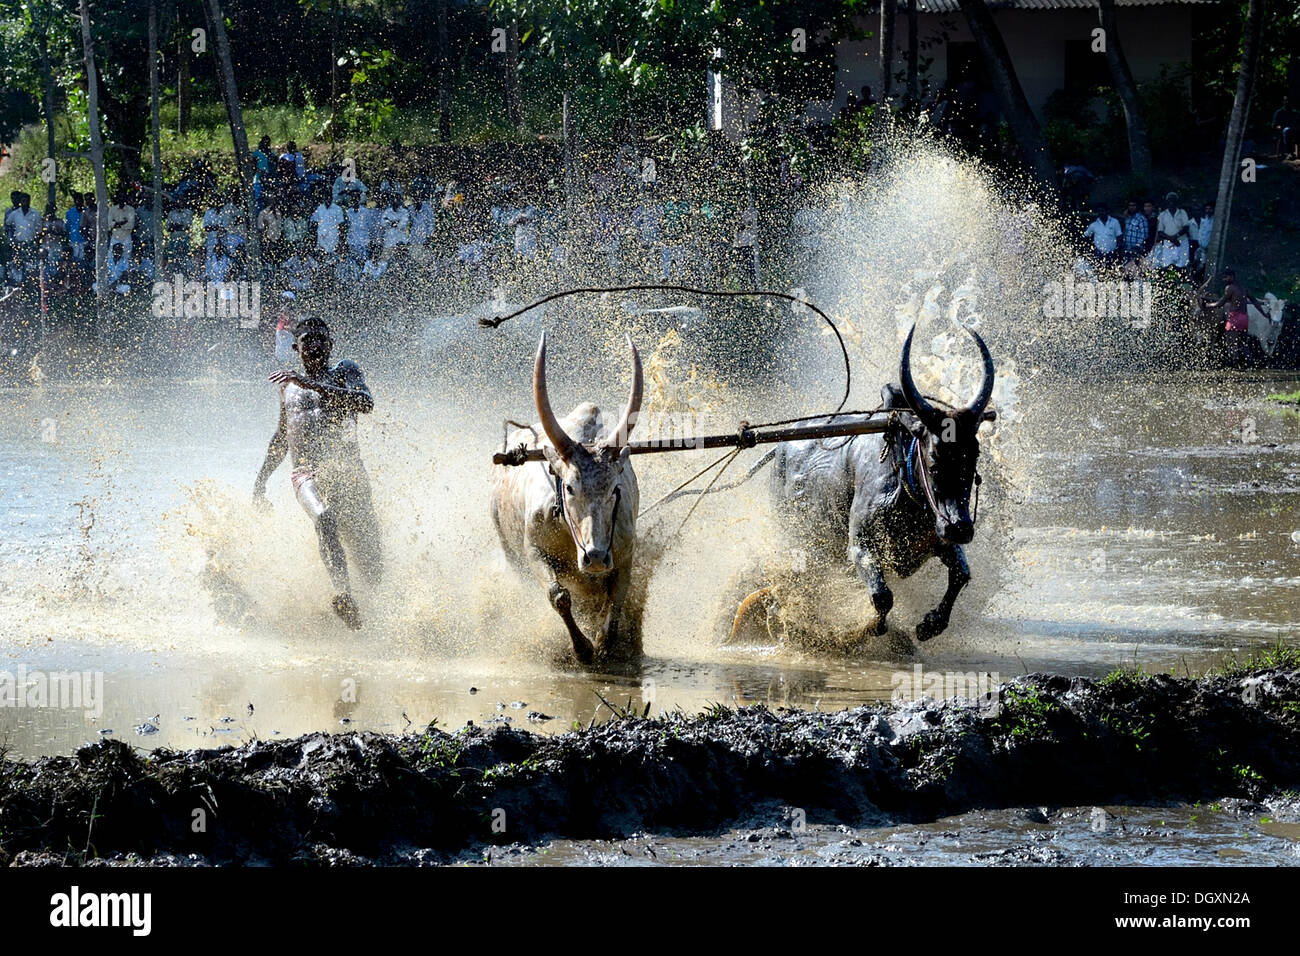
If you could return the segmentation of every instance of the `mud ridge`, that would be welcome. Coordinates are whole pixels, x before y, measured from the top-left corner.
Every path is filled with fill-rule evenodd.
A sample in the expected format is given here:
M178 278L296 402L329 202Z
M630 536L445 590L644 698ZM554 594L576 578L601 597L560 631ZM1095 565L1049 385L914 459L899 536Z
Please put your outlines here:
M120 862L321 864L450 862L494 844L537 843L556 838L611 839L647 832L677 834L717 832L774 803L803 809L808 821L866 826L923 821L976 809L1104 803L1142 804L1229 797L1289 799L1300 784L1300 670L1272 669L1247 675L1196 679L1118 674L1101 681L1034 674L1003 684L988 699L902 702L829 713L716 708L697 716L619 717L590 729L549 738L506 727L393 735L366 733L321 734L214 750L140 752L117 740L89 744L69 756L0 761L0 864Z

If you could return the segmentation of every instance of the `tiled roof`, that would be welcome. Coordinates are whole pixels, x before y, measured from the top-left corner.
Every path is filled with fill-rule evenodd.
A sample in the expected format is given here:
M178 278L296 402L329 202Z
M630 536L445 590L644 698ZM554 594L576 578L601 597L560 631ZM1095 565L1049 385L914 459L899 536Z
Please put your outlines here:
M986 0L987 5L994 10L1014 9L1019 10L1096 10L1098 6L1097 0ZM954 13L960 10L958 0L915 0L918 12L924 13ZM1116 0L1116 7L1123 7L1209 4L1219 0ZM899 10L906 10L913 0L899 0Z

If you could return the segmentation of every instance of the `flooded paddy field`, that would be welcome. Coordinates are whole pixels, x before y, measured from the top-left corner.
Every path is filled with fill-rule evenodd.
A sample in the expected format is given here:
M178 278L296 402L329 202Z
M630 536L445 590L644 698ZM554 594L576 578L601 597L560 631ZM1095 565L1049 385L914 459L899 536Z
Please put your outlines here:
M408 385L372 380L382 406L362 430L390 552L391 581L362 600L372 624L352 635L334 621L312 534L280 474L272 483L273 514L251 510L247 493L275 419L273 388L254 382L164 382L6 390L0 492L4 505L0 599L5 615L0 662L10 671L94 670L104 681L102 715L49 708L5 708L0 732L12 753L25 757L64 751L106 733L142 746L190 747L340 728L396 732L436 717L444 726L495 721L554 733L589 723L605 698L691 714L712 703L834 709L891 697L913 670L1014 676L1031 670L1097 676L1123 664L1190 675L1293 634L1300 548L1300 416L1265 399L1283 380L1198 379L1142 380L1143 403L1123 409L1101 397L1134 387L1121 381L1097 386L1095 403L1078 384L1040 387L1043 404L1027 409L1017 440L1035 454L987 498L971 561L976 575L947 634L924 646L911 641L910 629L942 587L938 569L927 568L901 591L894 638L852 655L716 642L731 580L756 557L787 561L779 535L768 525L764 477L710 497L678 535L688 502L665 506L669 533L648 598L644 665L623 674L584 674L553 663L564 636L541 595L504 565L488 515L486 488L496 418L519 413L519 394L467 410L439 407ZM644 500L653 500L700 466L691 454L654 456L640 468ZM146 736L133 732L157 714Z
M1268 396L1296 390L1295 374L1211 370L1159 314L1142 330L1111 321L1038 324L1042 289L1068 272L1059 225L1006 200L976 169L923 149L899 168L826 201L832 236L807 289L838 320L847 355L808 312L756 301L731 311L655 296L548 306L491 331L477 325L493 304L462 314L396 314L383 321L332 312L339 358L360 363L377 404L357 425L383 538L385 575L356 593L363 629L351 632L336 618L316 539L282 466L268 485L269 509L254 508L251 490L278 418L269 342L216 342L174 367L165 348L126 360L106 353L73 370L7 372L0 387L0 701L0 743L14 800L68 795L60 827L7 845L38 863L80 841L103 781L128 781L188 814L197 788L285 797L241 806L293 829L311 808L390 804L395 831L372 828L375 810L319 839L264 846L253 834L195 850L126 803L96 846L104 855L194 853L201 861L420 862L494 861L575 863L642 854L645 840L691 862L1156 863L1196 860L1284 862L1294 848L1295 683L1279 659L1274 711L1195 679L1296 638L1300 566L1300 413ZM627 332L642 351L647 396L636 438L735 433L737 425L878 406L881 386L899 377L899 343L915 323L914 373L927 395L964 405L976 391L979 363L960 327L977 328L996 359L995 422L982 426L972 575L943 634L921 645L914 630L944 591L945 571L935 560L895 588L888 633L863 640L875 613L860 581L786 541L772 516L760 448L740 453L710 495L658 502L716 458L699 450L636 457L641 502L636 567L644 586L643 659L620 669L579 669L543 588L507 565L489 511L491 454L502 449L505 421L537 421L530 385L534 349L546 328L551 398L559 413L594 399L612 423L628 390ZM1062 738L1039 716L1041 682L1105 677L1120 667L1155 676L1147 711L1103 699ZM919 700L975 698L1006 706L1022 723L966 715L929 747L891 724ZM589 780L572 766L595 746L641 803L575 804ZM769 581L780 599L758 627L732 628L741 599ZM464 747L477 748L470 802L444 802ZM673 729L691 735L701 763L685 771L656 746ZM788 753L771 739L770 718L808 738ZM422 800L458 821L445 832L430 830ZM963 750L969 720L985 721L980 752ZM763 746L788 777L745 762ZM506 795L515 809L504 831L489 828ZM841 722L844 738L827 749L819 724ZM988 786L945 783L961 767ZM1145 739L1159 730L1166 742L1152 762ZM826 639L816 644L786 639L799 627ZM1068 712L1066 686L1041 691ZM1010 215L1026 226L1013 236L996 226ZM677 798L712 793L712 811ZM532 299L523 285L503 293L513 303ZM739 722L724 740L710 720ZM587 825L556 824L558 807Z
M672 502L660 524L643 521L650 541L662 541L647 604L644 663L617 673L586 673L556 661L565 637L541 593L505 566L487 513L486 480L500 417L526 415L527 353L521 354L513 383L468 389L458 402L397 372L371 376L380 408L361 428L389 552L388 581L360 598L368 626L350 633L329 613L327 581L310 530L280 474L273 480L269 515L249 508L249 487L275 420L274 390L251 378L57 384L1 390L0 499L3 503L0 670L29 677L77 671L103 683L90 706L0 708L0 745L25 762L116 739L137 753L265 747L306 734L419 736L430 726L557 736L613 724L615 710L658 717L761 705L774 713L827 712L893 700L981 693L1028 671L1098 678L1122 666L1190 678L1294 636L1300 545L1300 416L1265 396L1294 387L1288 379L1204 374L1087 384L1037 382L1016 426L1016 447L1033 449L991 469L971 563L976 575L944 636L918 646L910 631L943 588L935 568L902 585L890 635L852 653L717 641L736 579L755 564L790 561L769 519L763 478L709 497L679 532L687 506ZM862 809L791 830L790 800L757 793L708 825L626 821L593 838L541 828L522 844L490 838L438 850L431 860L512 863L1152 864L1178 862L1292 862L1297 842L1284 773L1254 803L1227 778L1206 789L1031 793L990 805L933 807L922 821ZM652 501L701 466L690 454L652 456L640 467L644 501ZM755 387L738 403L747 407L774 399ZM1105 397L1141 389L1142 401L1121 405ZM619 368L613 368L606 391L617 396Z

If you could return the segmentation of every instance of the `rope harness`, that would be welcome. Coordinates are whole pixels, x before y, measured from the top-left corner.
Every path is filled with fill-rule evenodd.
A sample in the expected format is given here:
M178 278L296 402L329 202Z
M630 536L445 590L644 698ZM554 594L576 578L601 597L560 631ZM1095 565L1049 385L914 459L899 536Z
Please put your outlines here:
M949 518L947 512L940 509L935 496L930 468L924 456L918 454L920 442L914 435L901 463L903 480L902 485L914 502L927 505L936 518ZM979 500L979 490L982 483L982 477L977 470L973 476L972 482L974 493L972 524L978 520ZM916 493L916 477L919 473L921 489L924 495L924 502ZM889 448L888 443L882 453L882 461Z

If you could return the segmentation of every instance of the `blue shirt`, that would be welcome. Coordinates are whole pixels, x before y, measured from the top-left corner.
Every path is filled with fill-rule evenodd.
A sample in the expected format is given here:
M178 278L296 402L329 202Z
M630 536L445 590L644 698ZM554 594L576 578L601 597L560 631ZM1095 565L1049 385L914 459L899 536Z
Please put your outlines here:
M82 215L81 211L74 206L67 211L65 217L69 241L75 243L86 242L81 231L81 221Z
M1124 231L1125 249L1144 249L1149 229L1147 220L1144 214L1140 212L1128 218Z

